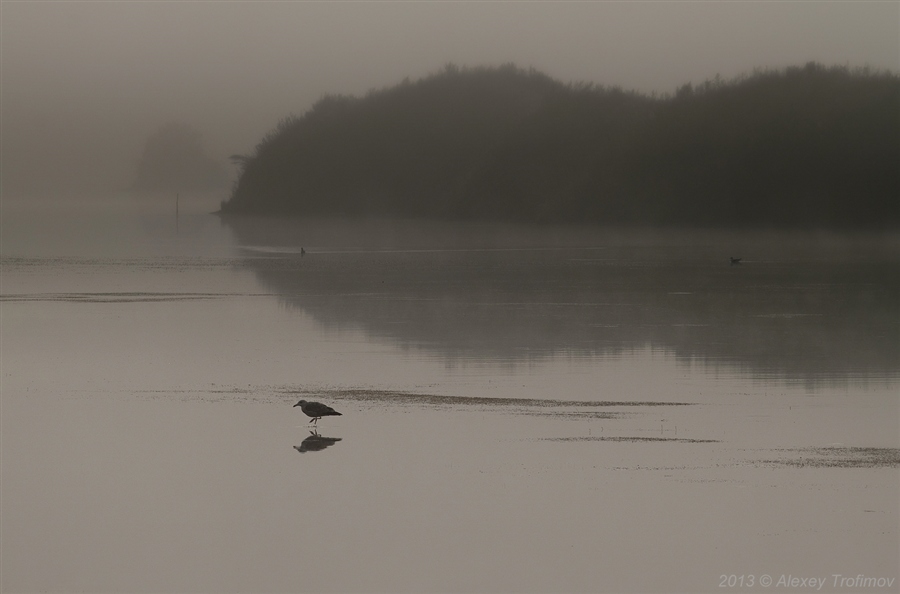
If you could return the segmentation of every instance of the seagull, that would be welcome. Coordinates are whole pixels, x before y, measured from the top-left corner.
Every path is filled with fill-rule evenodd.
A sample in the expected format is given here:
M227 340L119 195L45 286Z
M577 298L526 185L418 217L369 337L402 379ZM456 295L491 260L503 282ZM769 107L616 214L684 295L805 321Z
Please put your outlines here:
M300 400L294 407L300 406L303 413L312 418L311 423L317 424L317 421L324 416L342 416L341 413L337 412L332 408L319 402L311 402L304 400Z

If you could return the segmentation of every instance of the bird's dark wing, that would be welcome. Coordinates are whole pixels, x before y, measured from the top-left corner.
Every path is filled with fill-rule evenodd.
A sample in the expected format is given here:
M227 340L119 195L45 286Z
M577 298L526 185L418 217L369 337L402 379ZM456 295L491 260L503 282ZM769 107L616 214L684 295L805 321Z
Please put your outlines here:
M342 415L329 406L316 402L311 402L303 409L306 413L316 417Z

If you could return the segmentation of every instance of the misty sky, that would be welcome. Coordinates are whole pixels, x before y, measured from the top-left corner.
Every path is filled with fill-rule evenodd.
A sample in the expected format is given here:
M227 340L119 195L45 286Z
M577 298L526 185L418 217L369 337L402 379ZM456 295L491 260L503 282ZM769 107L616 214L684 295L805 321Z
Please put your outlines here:
M588 81L642 91L667 93L686 82L701 82L718 74L728 78L762 67L801 65L808 61L900 71L900 2L748 1L568 2L7 2L0 4L0 92L2 96L2 172L2 198L118 191L130 183L146 138L167 121L181 121L200 129L211 154L224 161L229 154L250 152L263 135L288 113L300 115L325 93L360 94L435 72L449 61L462 66L514 64L536 68L561 81Z

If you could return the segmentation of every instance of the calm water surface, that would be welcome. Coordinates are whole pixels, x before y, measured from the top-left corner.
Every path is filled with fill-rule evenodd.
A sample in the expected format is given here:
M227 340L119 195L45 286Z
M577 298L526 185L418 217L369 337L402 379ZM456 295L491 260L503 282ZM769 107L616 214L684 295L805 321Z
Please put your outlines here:
M49 203L3 205L0 303L2 484L0 571L3 592L713 592L742 575L746 591L794 591L777 583L786 576L825 579L821 591L846 591L834 575L894 580L894 587L853 591L896 591L900 561L900 274L899 237L706 232L674 233L396 222L221 220L199 204L178 216L123 199L116 203L73 208ZM295 401L320 400L343 412L310 430Z

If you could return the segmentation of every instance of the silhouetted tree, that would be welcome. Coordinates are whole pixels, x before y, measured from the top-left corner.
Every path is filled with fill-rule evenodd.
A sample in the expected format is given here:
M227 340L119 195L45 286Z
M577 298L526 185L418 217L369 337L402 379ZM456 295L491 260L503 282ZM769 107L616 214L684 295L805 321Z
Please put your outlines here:
M147 140L139 163L133 188L140 191L164 192L217 190L225 186L226 178L223 166L207 155L202 144L201 134L190 126L180 123L169 123L162 126Z
M900 226L900 109L900 77L894 74L812 64L775 71L760 70L727 82L718 77L698 85L683 84L672 97L653 97L587 83L565 85L532 69L525 71L510 64L495 68L462 68L452 65L424 79L370 92L365 97L325 96L301 117L289 116L261 140L253 154L241 158L242 172L222 212L304 215L369 215L675 225L886 227Z

